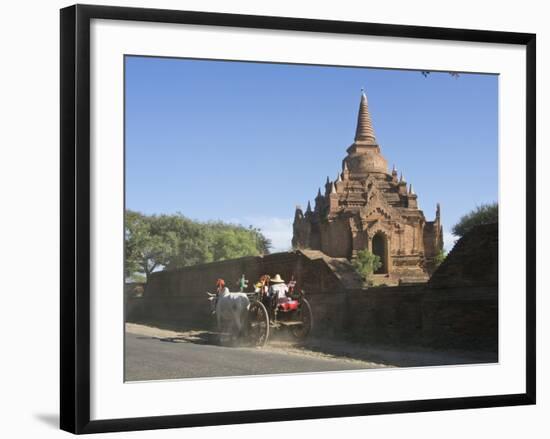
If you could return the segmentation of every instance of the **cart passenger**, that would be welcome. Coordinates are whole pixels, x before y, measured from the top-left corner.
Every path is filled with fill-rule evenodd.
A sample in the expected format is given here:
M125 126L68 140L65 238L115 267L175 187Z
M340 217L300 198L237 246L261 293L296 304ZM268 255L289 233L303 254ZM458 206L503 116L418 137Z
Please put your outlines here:
M288 291L288 288L284 281L278 273L277 275L270 280L271 285L269 291L271 298L274 303L278 303L282 300L286 300L287 295Z
M244 274L242 274L242 275L238 282L240 292L244 292L247 287L248 289L248 285L249 281L246 279Z
M288 295L292 297L295 292L296 283L295 277L296 276L292 275L291 279L288 283Z
M255 284L255 292L259 292L262 298L268 294L270 278L269 275L262 275L260 278L259 282Z
M220 279L222 278L216 280L216 294L219 298L220 295L224 295L229 293L229 289L225 286L225 282L224 279Z

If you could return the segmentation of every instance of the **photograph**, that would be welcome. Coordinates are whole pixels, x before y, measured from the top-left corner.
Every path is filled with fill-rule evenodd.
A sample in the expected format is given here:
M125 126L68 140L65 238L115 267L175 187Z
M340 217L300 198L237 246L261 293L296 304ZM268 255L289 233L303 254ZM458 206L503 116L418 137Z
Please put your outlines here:
M499 363L499 73L394 69L345 65L322 65L152 56L124 54L124 260L124 364L124 382L343 372L385 368L450 367Z
M5 66L2 70L2 196L3 338L3 437L53 439L77 435L166 439L249 439L370 437L415 439L542 438L549 429L550 379L540 379L550 364L550 319L545 317L544 295L550 290L550 278L543 275L550 258L550 202L550 155L543 139L550 140L550 90L540 78L550 77L550 28L542 1L508 2L464 0L454 6L433 0L377 2L301 2L293 0L97 1L82 3L33 1L3 3L2 37Z

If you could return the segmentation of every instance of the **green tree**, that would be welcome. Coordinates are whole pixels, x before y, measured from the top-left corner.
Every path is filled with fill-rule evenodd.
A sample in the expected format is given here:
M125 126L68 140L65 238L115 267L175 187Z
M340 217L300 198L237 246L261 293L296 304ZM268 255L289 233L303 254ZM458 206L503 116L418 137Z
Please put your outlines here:
M247 256L255 256L269 253L271 242L256 228L224 223L220 221L200 222L192 220L179 213L172 215L144 215L138 212L127 210L125 221L125 236L126 278L132 278L143 274L147 279L153 271L161 269L171 270L186 266Z
M181 267L210 262L237 258L247 256L255 256L269 253L270 242L258 229L215 221L203 223L195 222L180 215L178 252L166 269L176 269Z
M483 204L477 207L473 210L460 218L457 224L453 225L452 232L456 236L460 237L464 236L469 230L478 225L498 222L498 203L494 202L489 204Z
M434 261L435 267L439 267L443 261L444 261L447 256L446 250L440 249L436 255L434 259Z
M357 256L353 259L352 264L357 272L361 276L364 281L368 283L372 274L381 267L380 257L371 253L368 249L364 249L357 252Z
M129 276L129 281L135 283L145 283L147 280L145 276L145 275L136 272Z
M246 228L240 225L227 224L222 222L210 222L205 225L211 234L212 256L214 261L232 259L247 256L255 256L269 253L270 241L257 229L252 227Z
M260 254L265 255L270 253L270 249L272 246L271 240L265 237L259 228L254 228L253 226L249 226L248 230L253 236L256 243L256 247L260 253Z
M127 278L131 277L136 274L143 274L147 280L151 273L169 264L171 259L176 255L178 246L178 234L173 230L171 219L166 216L147 216L140 213L128 210L125 216L125 274Z
M178 237L177 252L175 256L167 266L167 269L174 269L206 262L210 262L214 260L213 253L212 237L209 229L203 224L189 219L180 214L172 215L174 229Z

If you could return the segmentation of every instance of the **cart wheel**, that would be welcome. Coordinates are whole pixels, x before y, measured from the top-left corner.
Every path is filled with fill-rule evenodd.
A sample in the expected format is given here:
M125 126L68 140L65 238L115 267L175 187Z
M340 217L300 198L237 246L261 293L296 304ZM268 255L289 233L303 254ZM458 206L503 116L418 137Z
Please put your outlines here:
M300 339L304 339L311 331L313 327L313 317L311 307L309 303L306 299L303 299L300 308L296 312L296 320L303 322L301 325L294 325L290 327L291 332L295 338Z
M269 336L269 318L267 310L261 302L255 302L250 305L249 314L249 338L255 346L262 347L267 343Z

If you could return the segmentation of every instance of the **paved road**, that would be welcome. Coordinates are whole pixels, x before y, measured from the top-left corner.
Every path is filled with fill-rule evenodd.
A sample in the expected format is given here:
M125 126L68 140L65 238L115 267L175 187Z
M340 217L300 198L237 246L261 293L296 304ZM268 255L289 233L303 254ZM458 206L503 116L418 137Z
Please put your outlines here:
M126 332L126 381L133 381L201 377L234 376L283 373L290 373L362 369L381 366L366 362L352 361L335 358L318 358L308 355L292 354L257 348L235 347L228 347L198 342L183 341L178 339L157 337Z

